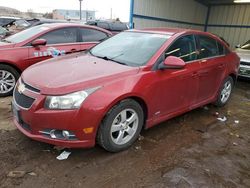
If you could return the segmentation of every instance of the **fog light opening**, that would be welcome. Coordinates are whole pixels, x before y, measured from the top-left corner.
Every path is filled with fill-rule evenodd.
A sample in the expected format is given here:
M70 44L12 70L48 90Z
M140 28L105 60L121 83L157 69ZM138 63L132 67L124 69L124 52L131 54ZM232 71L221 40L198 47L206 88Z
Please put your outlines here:
M46 129L42 131L39 131L39 133L40 133L44 136L54 139L67 140L77 140L77 138L75 134L71 131L67 130L63 130L51 129Z
M65 139L69 139L70 138L70 134L69 131L65 130L64 131L63 129L62 134Z
M50 131L50 137L54 139L56 138L55 131L57 130L53 129Z

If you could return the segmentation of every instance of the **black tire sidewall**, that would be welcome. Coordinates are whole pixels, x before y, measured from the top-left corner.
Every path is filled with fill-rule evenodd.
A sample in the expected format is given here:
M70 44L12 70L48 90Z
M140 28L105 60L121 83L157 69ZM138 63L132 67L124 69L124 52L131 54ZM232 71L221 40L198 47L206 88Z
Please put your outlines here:
M10 72L15 78L15 83L16 81L15 85L16 84L20 76L20 75L16 69L8 65L2 64L0 64L0 70L4 70ZM10 91L10 92L2 94L0 92L0 97L6 97L12 95L13 93L14 87L13 90Z
M144 116L143 111L141 107L136 101L132 100L124 100L117 105L112 108L108 113L105 118L101 126L102 126L101 130L102 132L100 133L102 137L102 141L103 143L101 144L104 148L105 149L111 152L118 152L126 149L130 147L137 139L138 138L144 123ZM124 110L125 109L132 109L137 113L139 120L138 127L136 132L131 140L125 144L121 145L118 145L113 142L110 134L111 128L113 121L120 112Z

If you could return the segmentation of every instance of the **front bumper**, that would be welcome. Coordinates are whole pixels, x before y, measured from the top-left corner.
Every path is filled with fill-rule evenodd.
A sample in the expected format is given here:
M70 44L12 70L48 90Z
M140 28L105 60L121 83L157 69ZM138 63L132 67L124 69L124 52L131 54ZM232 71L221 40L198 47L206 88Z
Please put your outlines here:
M24 108L15 101L22 101L21 99L16 100L15 93L17 92L17 88L15 88L12 105L14 118L14 123L19 130L28 137L38 141L69 148L87 148L95 146L95 140L97 130L102 117L102 113L93 109L88 107L75 110L49 110L44 108L44 104L46 96L31 91L27 89L21 94L17 97L24 95L35 99L32 105L28 108ZM52 138L49 136L42 133L45 129L65 130L73 132L76 138L75 140ZM92 128L93 131L87 133L83 131L87 128Z
M62 146L62 147L71 148L89 148L94 146L95 144L96 143L92 141L94 140L85 140L69 141L65 140L51 139L38 134L35 134L28 131L20 125L15 118L13 119L14 123L19 130L21 132L28 137L34 140L46 143L53 145Z
M250 78L250 65L244 65L240 64L239 71L239 76L241 77Z

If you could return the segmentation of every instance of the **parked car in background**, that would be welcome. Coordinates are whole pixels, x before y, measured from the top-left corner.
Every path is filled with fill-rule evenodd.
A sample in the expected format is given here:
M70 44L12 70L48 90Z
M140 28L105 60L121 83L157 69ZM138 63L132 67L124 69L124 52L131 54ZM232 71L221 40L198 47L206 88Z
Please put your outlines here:
M99 27L107 30L110 31L114 34L116 34L126 30L128 30L128 25L125 23L118 21L107 21L101 20L97 20L95 21L89 21L85 24L90 25L91 25Z
M10 31L9 31L5 28L0 26L0 40L12 34L11 33Z
M23 30L28 28L29 26L30 28L30 24L24 19L19 19L17 20L11 24L10 24L6 27L11 33L12 34L18 33L19 32Z
M15 17L0 17L0 26L8 30L9 31L9 35L12 34L14 34L19 32L29 27L30 25L26 20L21 18Z
M78 52L86 50L109 37L113 34L112 33L101 28L88 26L80 24L73 24L60 23L56 24L45 24L33 27L20 32L4 39L0 43L0 97L5 96L11 95L15 86L16 82L20 75L22 71L31 65L36 63L50 58L54 56L63 55L70 53Z
M16 86L13 97L13 103L14 123L21 132L33 139L44 142L65 147L93 147L97 141L103 148L111 152L117 152L127 149L137 140L142 128L149 128L161 122L186 112L209 103L214 103L218 106L223 106L228 102L236 79L239 65L239 57L229 49L227 45L216 36L204 32L189 30L156 28L154 29L125 31L112 37L97 45L90 50L77 56L73 54L64 58L53 59L33 66L24 71Z
M44 24L59 23L69 23L68 21L62 20L49 19L41 18L34 18L32 19L26 19L26 21L31 25L28 27L31 27Z
M246 78L250 78L250 40L247 41L247 42L242 45L235 46L237 47L236 52L239 56L240 57L240 61L239 76L242 77Z
M18 17L10 17L0 16L0 26L5 27L8 25L10 25L17 20L22 19Z

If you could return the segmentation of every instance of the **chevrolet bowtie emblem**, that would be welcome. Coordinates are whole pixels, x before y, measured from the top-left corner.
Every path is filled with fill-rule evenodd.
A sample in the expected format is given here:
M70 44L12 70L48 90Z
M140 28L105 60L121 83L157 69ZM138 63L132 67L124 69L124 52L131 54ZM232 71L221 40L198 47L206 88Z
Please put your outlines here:
M18 87L18 91L21 95L25 90L26 89L24 84L21 83Z

